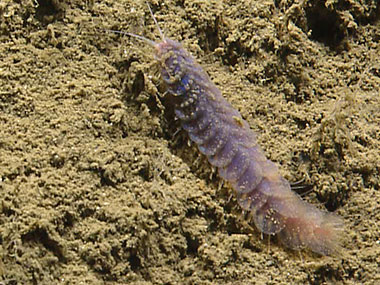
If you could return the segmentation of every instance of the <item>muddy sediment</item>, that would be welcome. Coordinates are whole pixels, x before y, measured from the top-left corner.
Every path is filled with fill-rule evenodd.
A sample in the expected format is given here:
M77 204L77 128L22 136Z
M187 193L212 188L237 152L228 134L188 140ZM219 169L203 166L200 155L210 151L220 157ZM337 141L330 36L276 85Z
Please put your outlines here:
M325 284L374 284L379 281L380 245L380 150L380 5L375 1L280 1L152 1L151 7L165 35L179 41L196 57L229 102L240 111L255 132L268 157L277 164L286 179L312 186L313 192L302 194L307 201L323 209L335 212L345 220L340 256L322 257L305 250L298 252L286 249L273 237L262 237L247 217L242 214L230 188L222 184L216 173L188 140L175 119L170 101L165 94L151 48L141 41L104 30L126 31L159 41L159 35L144 1L43 1L23 0L0 3L0 282L7 284Z

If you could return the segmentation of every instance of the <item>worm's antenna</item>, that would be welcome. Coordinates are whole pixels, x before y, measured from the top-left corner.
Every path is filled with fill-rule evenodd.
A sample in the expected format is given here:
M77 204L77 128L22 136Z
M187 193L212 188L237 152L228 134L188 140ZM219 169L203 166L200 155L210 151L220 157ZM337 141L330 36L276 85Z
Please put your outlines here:
M145 37L131 33L127 32L120 31L114 30L108 30L106 29L103 31L113 33L124 35L125 35L136 38L145 42L151 46L153 47L157 45L157 43Z
M162 41L165 41L165 38L163 34L161 29L160 28L156 19L154 16L152 11L148 2L146 2L147 5L149 9L151 15L157 27Z

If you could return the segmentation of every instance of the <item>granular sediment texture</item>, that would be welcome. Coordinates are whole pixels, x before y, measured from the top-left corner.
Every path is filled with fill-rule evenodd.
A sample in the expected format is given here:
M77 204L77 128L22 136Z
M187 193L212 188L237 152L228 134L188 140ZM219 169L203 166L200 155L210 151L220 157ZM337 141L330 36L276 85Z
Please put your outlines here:
M346 223L341 256L321 257L307 251L295 252L282 247L276 238L267 239L249 225L249 217L244 217L229 185L221 185L221 180L194 146L189 146L186 132L177 132L181 125L176 122L170 99L156 96L165 92L151 48L138 40L100 31L106 29L127 31L158 41L158 33L144 1L43 1L23 0L0 2L0 281L7 284L182 284L375 284L379 282L379 159L380 140L379 51L379 5L377 1L210 1L151 1L151 7L166 36L180 42L196 58L226 99L242 116L257 135L257 140L268 158L275 163L286 180L293 182L304 179L304 184L313 185L313 191L303 197L309 204L338 213Z

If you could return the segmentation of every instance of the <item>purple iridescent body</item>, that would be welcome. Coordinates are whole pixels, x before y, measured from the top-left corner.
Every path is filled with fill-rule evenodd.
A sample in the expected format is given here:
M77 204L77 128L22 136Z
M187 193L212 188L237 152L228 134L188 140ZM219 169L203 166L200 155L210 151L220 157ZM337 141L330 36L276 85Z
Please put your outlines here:
M272 235L277 234L282 242L287 246L294 249L309 247L312 251L322 254L329 254L335 251L337 247L338 232L342 225L341 220L333 214L322 211L304 201L295 193L291 190L290 185L279 173L277 166L267 159L256 141L256 136L247 123L236 109L224 98L219 90L212 82L209 77L191 55L186 52L178 42L165 38L162 42L155 45L156 57L161 66L161 74L169 92L178 98L178 103L174 106L176 115L181 121L182 126L188 133L190 139L197 144L199 151L207 157L209 162L218 169L219 175L231 184L232 188L236 191L239 204L245 210L250 212L257 228L263 233Z

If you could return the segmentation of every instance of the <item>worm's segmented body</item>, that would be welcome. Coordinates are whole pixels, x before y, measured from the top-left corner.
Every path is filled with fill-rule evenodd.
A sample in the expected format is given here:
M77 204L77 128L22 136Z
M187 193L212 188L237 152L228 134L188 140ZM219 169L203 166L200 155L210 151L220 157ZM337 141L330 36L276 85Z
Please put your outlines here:
M251 213L256 226L261 232L271 235L277 234L282 242L287 246L293 249L309 248L313 251L324 255L334 253L339 247L339 234L343 226L342 220L334 214L320 210L302 200L296 193L291 190L290 185L279 173L277 166L265 157L263 152L256 142L256 136L247 123L236 109L228 102L224 98L219 90L212 82L209 77L195 60L178 42L164 37L148 4L151 14L159 30L162 41L157 43L141 36L129 33L124 34L139 38L155 48L155 57L160 64L162 78L166 85L168 91L178 99L174 106L176 115L181 121L182 126L188 133L191 140L196 143L200 152L206 156L211 164L218 168L218 172L221 177L230 183L236 192L239 205L245 210Z
M188 133L191 140L197 144L200 152L207 156L209 162L218 169L219 175L231 184L236 191L239 204L245 210L251 212L256 227L263 233L272 235L277 234L282 242L287 246L293 249L300 249L306 247L319 254L332 254L338 247L338 234L342 227L341 219L334 214L322 211L302 200L296 193L292 191L289 183L280 175L277 167L274 163L267 159L256 141L256 136L239 112L226 101L219 90L211 81L209 77L191 55L185 51L179 43L164 37L162 42L155 44L156 58L161 63L161 74L169 92L178 98L179 103L175 107L175 113L181 121L183 127Z

